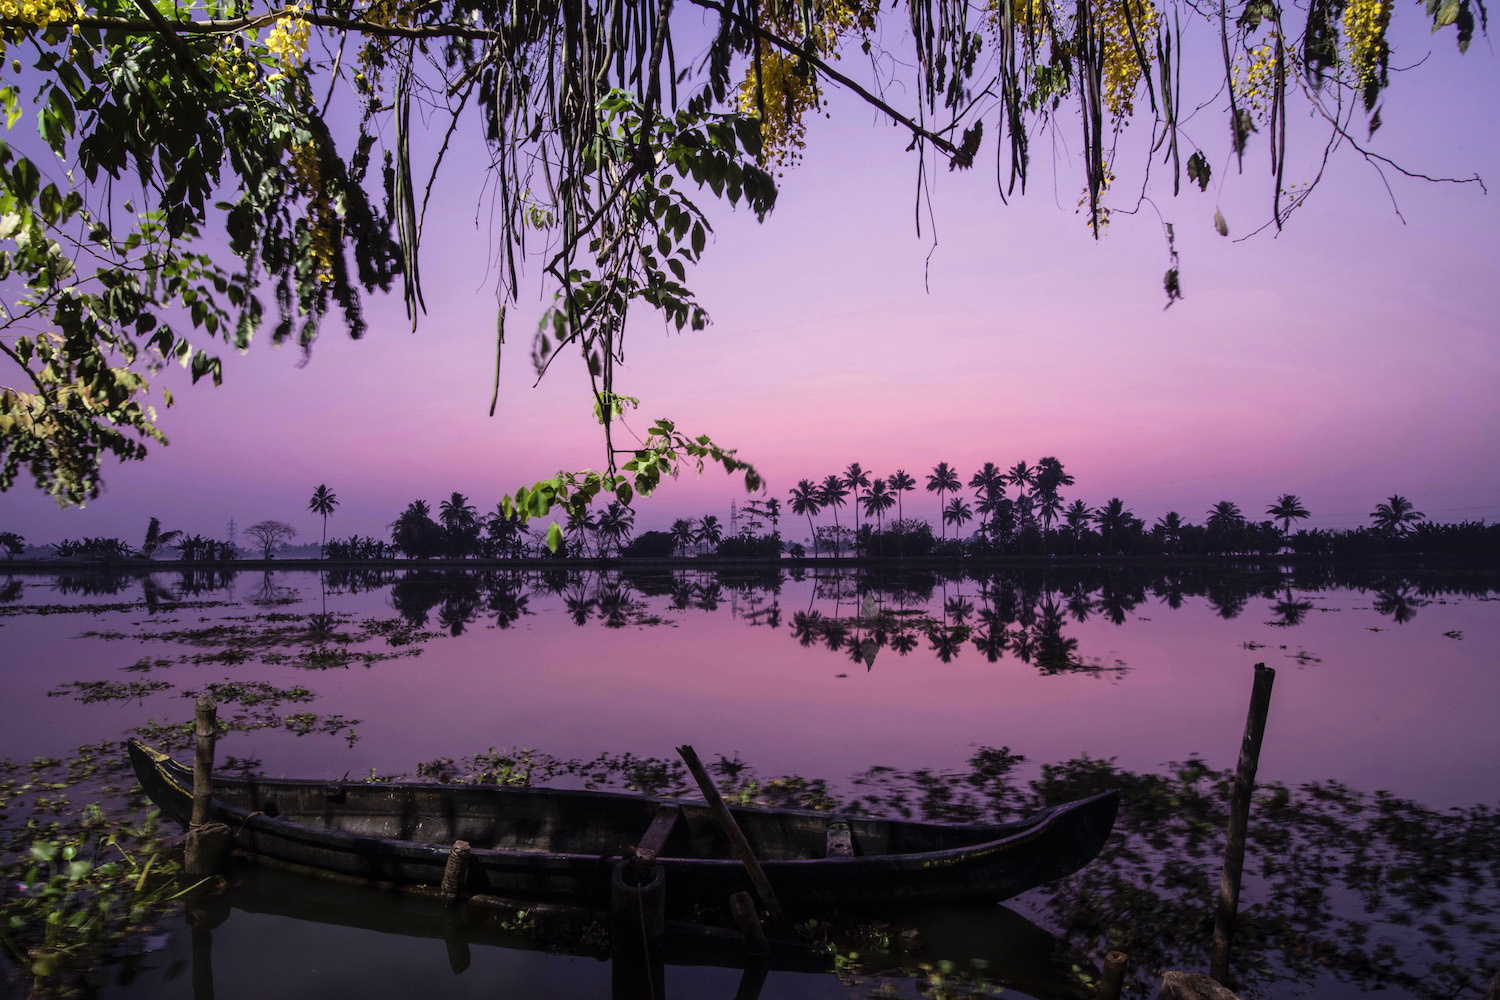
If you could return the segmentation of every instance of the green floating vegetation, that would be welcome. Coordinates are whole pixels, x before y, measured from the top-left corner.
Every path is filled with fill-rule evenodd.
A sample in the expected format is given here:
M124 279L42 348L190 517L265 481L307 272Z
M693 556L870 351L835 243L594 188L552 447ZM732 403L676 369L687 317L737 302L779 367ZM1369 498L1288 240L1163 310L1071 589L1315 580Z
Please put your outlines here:
M117 682L106 680L66 682L46 692L48 697L62 697L71 695L75 700L83 703L141 701L149 695L174 688L171 683L163 681L139 681Z

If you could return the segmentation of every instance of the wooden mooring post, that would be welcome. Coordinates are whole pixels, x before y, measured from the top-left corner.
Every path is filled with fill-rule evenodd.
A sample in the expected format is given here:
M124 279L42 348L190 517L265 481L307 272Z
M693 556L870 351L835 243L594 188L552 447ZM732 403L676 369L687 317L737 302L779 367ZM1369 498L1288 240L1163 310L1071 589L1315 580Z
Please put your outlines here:
M1221 985L1228 986L1230 953L1241 884L1249 813L1275 673L1263 663L1257 663L1255 669L1251 700L1232 794L1223 872L1216 909L1210 975Z
M1098 1000L1118 1000L1123 990L1125 972L1128 965L1128 955L1119 951L1110 951L1106 956L1101 978L1096 996Z
M211 695L203 695L197 699L195 717L195 746L193 804L189 829L185 840L184 859L187 875L196 881L209 878L223 871L232 843L232 835L226 824L210 822L214 749L217 734L216 703Z

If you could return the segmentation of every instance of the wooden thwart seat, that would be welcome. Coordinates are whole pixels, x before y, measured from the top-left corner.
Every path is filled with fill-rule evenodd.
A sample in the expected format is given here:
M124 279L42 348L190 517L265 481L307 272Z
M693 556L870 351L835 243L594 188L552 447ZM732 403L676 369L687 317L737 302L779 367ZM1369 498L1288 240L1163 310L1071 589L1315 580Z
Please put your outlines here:
M665 804L659 808L645 834L636 848L637 855L648 853L653 858L660 855L671 833L681 816L681 808L675 805Z

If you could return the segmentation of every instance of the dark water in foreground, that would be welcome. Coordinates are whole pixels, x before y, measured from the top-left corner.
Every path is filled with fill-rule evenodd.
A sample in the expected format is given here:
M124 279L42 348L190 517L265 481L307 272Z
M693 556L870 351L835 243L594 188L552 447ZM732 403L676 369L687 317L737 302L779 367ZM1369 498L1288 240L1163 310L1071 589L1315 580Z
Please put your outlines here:
M212 687L232 732L219 744L221 764L276 775L524 776L536 783L685 790L672 747L691 742L706 760L729 759L724 777L749 798L967 821L1008 814L1110 784L1126 794L1115 843L1080 875L987 910L895 915L840 951L862 954L841 972L773 969L762 983L716 966L668 966L668 997L916 995L918 974L940 976L936 992L999 981L1021 996L1069 995L1068 973L1120 945L1132 954L1137 996L1159 968L1206 969L1208 898L1217 879L1222 813L1256 661L1277 668L1245 894L1245 996L1478 997L1500 963L1496 925L1500 735L1500 576L1303 571L1285 574L1007 572L984 576L668 572L300 573L197 577L17 577L0 587L0 758L22 761L140 732L177 745L195 694ZM201 920L196 938L180 923L156 944L122 995L203 996L210 939L215 995L610 996L612 966L590 954L553 954L490 924L456 925L367 893L312 903L305 888L255 879ZM921 950L903 957L899 931L917 927Z

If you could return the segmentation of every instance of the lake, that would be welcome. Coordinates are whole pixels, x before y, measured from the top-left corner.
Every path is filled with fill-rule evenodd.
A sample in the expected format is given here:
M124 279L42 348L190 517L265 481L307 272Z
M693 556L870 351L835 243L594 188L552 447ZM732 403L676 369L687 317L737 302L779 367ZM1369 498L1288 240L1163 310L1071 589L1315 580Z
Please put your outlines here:
M1125 793L1116 842L1079 875L985 911L893 915L923 929L919 952L875 946L837 973L780 970L748 986L737 969L668 966L667 995L809 997L916 991L910 967L925 961L954 990L961 972L1029 996L1066 995L1066 988L1024 965L1041 953L1064 968L1119 946L1131 953L1134 995L1156 995L1150 977L1164 967L1207 971L1204 919L1218 876L1222 838L1215 835L1243 730L1255 662L1276 669L1242 909L1245 996L1480 996L1496 965L1500 794L1500 574L1303 566L1253 569L725 570L539 568L451 572L401 568L287 572L13 575L0 589L0 758L65 757L81 746L138 734L180 750L195 694L214 689L230 731L217 747L221 767L271 775L459 779L503 767L536 783L685 791L673 747L689 742L744 794L771 801L981 821L1103 783ZM255 879L216 905L211 960L219 996L246 992L247 975L284 996L338 992L604 996L612 990L609 962L524 948L525 939L489 928L466 930L467 965L412 928L387 899L294 903L307 889ZM193 936L179 920L114 993L190 996ZM274 946L275 970L251 971Z

